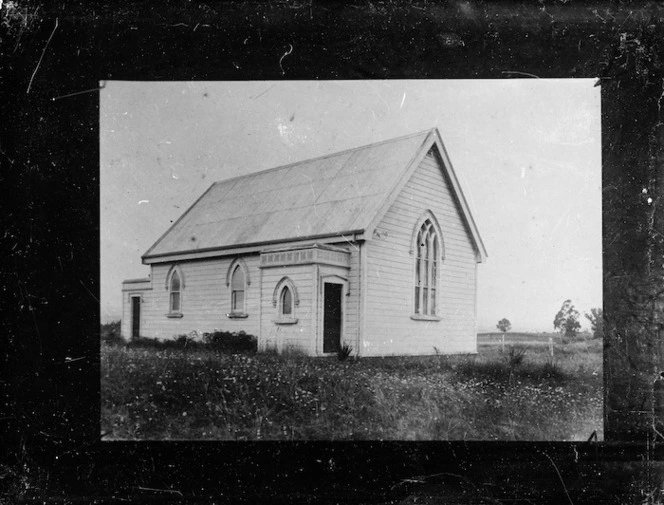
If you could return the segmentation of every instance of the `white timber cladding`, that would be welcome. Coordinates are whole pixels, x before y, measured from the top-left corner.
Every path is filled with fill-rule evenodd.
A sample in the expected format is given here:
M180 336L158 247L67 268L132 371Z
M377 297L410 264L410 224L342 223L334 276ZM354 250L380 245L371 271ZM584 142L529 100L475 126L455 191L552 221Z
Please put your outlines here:
M261 309L262 317L260 331L259 350L276 350L280 352L292 350L300 350L308 354L314 354L313 337L316 327L312 324L313 314L313 279L311 275L312 265L290 265L262 269ZM293 305L292 322L282 323L279 314L278 298L274 300L274 292L277 285L284 277L288 278L297 291L299 303Z
M377 226L372 238L365 244L367 259L367 286L365 315L366 321L361 354L368 355L457 353L476 352L475 327L476 281L476 250L449 182L442 169L440 158L433 151L426 155ZM414 313L414 281L415 253L412 242L414 230L421 222L421 218L426 211L432 212L440 226L445 257L440 263L435 315L441 320L418 320L411 317Z
M229 318L227 314L231 313L231 287L227 285L228 270L235 258L233 257L177 263L184 281L180 297L180 312L183 317L169 317L169 292L166 281L167 276L173 265L169 263L151 265L152 290L144 294L141 310L142 327L141 336L151 338L169 339L196 331L199 335L217 329L223 331L243 331L257 336L259 329L260 287L258 282L259 276L259 254L242 257L248 272L249 283L246 287L245 296L246 318ZM124 300L123 305L127 307L123 321L123 336L127 338L131 336L129 295L123 291Z

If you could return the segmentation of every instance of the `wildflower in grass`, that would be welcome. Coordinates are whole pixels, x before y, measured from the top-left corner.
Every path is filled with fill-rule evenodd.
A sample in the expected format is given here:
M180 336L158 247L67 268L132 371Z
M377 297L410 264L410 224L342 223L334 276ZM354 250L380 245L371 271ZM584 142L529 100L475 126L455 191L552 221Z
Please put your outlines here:
M169 357L163 361L156 360L153 353L133 348L120 369L112 369L103 361L102 388L107 390L119 371L124 382L129 375L128 364L134 365L128 387L121 394L103 399L103 428L132 436L159 437L159 430L168 425L169 436L201 436L202 431L193 432L187 422L173 423L173 416L192 421L214 422L215 430L205 430L205 437L219 435L237 439L294 437L294 433L306 438L345 438L361 434L360 438L402 438L417 433L416 437L470 438L497 439L502 435L488 431L485 419L509 432L532 438L527 427L547 423L546 418L558 418L557 426L569 426L573 419L583 419L591 406L601 412L601 393L596 402L574 389L549 379L537 383L530 373L517 373L511 385L492 375L455 374L450 368L442 370L411 361L359 362L346 369L337 362L310 360L286 361L277 356L255 356L248 360L242 356L218 355L212 358L201 353L184 359L176 352L169 351ZM138 421L141 434L134 435L134 421ZM376 407L389 410L390 416L375 411ZM526 427L514 428L511 421L523 423ZM443 404L449 420L440 415ZM327 415L334 424L326 423Z

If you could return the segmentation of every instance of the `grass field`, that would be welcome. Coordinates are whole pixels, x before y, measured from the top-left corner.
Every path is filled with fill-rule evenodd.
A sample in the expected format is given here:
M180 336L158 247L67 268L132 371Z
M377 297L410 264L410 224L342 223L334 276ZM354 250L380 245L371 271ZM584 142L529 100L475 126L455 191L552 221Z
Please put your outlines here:
M549 339L553 340L554 344L562 344L563 340L560 333L534 333L510 332L505 334L505 341L510 344L517 345L549 345ZM478 339L478 344L482 344L501 343L503 335L501 332L491 332L489 333L479 333L477 337ZM591 339L591 335L587 333L579 336L576 341L588 340Z
M299 356L279 356L271 354L228 354L200 349L196 351L143 349L103 344L101 352L102 432L104 440L170 439L269 440L585 440L596 430L601 440L603 423L602 352L601 341L584 341L555 346L554 360L548 354L548 345L510 346L504 353L494 344L480 344L478 355L375 358L343 361Z

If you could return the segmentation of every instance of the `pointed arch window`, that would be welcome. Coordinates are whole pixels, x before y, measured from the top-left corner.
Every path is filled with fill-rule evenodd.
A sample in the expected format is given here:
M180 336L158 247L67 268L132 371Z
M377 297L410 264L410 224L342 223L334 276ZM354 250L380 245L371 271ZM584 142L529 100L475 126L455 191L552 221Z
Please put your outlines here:
M297 290L292 280L288 277L283 277L277 284L273 293L273 306L275 306L277 311L276 317L273 322L280 325L295 324L299 321L296 317L296 308L299 304L299 299Z
M288 286L285 286L281 292L280 301L280 315L288 317L292 315L293 311L293 299L291 291Z
M247 290L250 283L250 278L249 271L246 264L242 258L236 258L231 262L226 274L226 284L228 291L226 296L230 295L230 311L226 315L230 319L242 318L247 318L246 308Z
M170 312L180 312L180 301L181 287L180 278L178 272L174 271L171 277L170 286Z
M182 317L182 295L184 288L184 279L183 274L179 266L173 265L168 273L166 280L166 288L168 291L168 317Z
M427 218L421 225L417 233L415 244L415 272L414 295L414 312L416 316L427 316L436 318L437 314L438 280L440 264L441 248L439 233L431 218Z
M246 291L245 275L243 270L240 265L237 265L233 272L231 280L231 313L245 313L245 289Z

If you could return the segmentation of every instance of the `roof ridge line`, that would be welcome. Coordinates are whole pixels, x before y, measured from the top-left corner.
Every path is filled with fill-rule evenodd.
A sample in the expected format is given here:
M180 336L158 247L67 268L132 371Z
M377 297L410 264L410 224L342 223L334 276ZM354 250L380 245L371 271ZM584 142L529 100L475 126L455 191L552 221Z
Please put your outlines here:
M278 166L228 178L213 182L213 186L218 184L231 182L248 177L292 167L307 162L321 160L329 157L338 156L351 152L396 141L404 140L411 137L415 137L419 135L428 134L437 129L437 127L433 127L428 129L427 129L401 136L387 139L339 151L301 160Z

